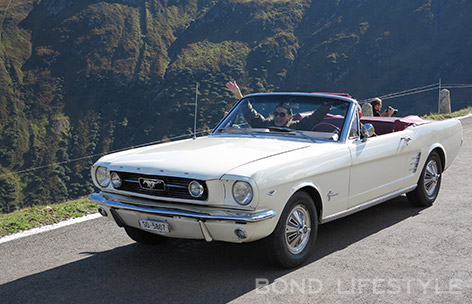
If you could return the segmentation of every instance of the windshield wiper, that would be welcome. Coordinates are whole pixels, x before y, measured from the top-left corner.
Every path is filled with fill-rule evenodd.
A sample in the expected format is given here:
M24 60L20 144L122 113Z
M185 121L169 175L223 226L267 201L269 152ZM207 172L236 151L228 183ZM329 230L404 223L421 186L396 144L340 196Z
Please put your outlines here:
M293 132L296 133L301 136L310 140L315 143L316 141L316 140L309 136L305 134L301 131L294 129L289 128L287 127L283 127L271 126L267 128L270 130L268 131L273 131L289 133Z
M252 136L252 137L256 137L257 136L252 133L243 129L237 128L222 128L217 131L222 132L224 132L223 131L231 133L240 133Z

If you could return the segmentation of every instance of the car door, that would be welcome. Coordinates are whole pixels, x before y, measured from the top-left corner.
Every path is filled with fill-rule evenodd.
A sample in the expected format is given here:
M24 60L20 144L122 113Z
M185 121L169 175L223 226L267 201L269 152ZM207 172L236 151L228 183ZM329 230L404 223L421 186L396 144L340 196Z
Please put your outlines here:
M411 139L411 130L407 130L386 134L369 138L365 141L359 139L351 140L349 145L352 161L352 165L350 173L350 182L348 208L350 208L402 189L408 186L408 166L410 154L409 142Z

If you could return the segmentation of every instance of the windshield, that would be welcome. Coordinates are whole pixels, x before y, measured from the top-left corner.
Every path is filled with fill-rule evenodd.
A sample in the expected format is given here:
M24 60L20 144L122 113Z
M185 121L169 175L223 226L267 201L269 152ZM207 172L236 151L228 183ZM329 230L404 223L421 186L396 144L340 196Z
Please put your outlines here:
M306 95L259 95L246 97L239 102L236 106L224 119L213 133L215 134L230 133L245 134L254 137L261 133L282 136L296 136L311 140L318 139L338 141L344 124L344 118L349 107L349 102L332 98Z

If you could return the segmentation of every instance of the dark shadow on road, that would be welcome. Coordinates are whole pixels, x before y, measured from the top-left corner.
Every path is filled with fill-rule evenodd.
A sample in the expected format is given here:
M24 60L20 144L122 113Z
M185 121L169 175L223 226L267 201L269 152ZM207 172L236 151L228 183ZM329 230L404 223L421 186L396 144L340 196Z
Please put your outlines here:
M267 278L270 282L294 270L280 269L270 265L266 260L264 243L234 244L218 242L209 243L190 240L171 240L166 243L155 247L136 244L125 246L102 252L83 253L84 259L17 280L0 286L0 298L2 303L192 303L226 303L254 289L256 278ZM320 226L316 249L307 263L313 263L330 254L353 244L377 232L418 214L422 209L411 207L406 198L402 196L375 207L339 220Z

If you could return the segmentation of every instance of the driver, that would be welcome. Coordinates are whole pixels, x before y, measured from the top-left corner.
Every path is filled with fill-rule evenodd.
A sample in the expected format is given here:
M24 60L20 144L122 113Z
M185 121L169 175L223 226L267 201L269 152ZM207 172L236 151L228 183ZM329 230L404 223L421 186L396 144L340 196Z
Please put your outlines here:
M292 120L293 114L291 107L283 103L278 104L274 110L273 114L268 118L266 118L255 110L250 103L246 101L243 115L252 128L260 128L273 126L280 127L287 127L292 129L305 130L312 130L314 126L320 123L329 111L330 107L328 103L323 103L316 111L300 120L294 121ZM240 100L243 96L235 80L233 83L230 81L226 83L226 90L231 92Z

